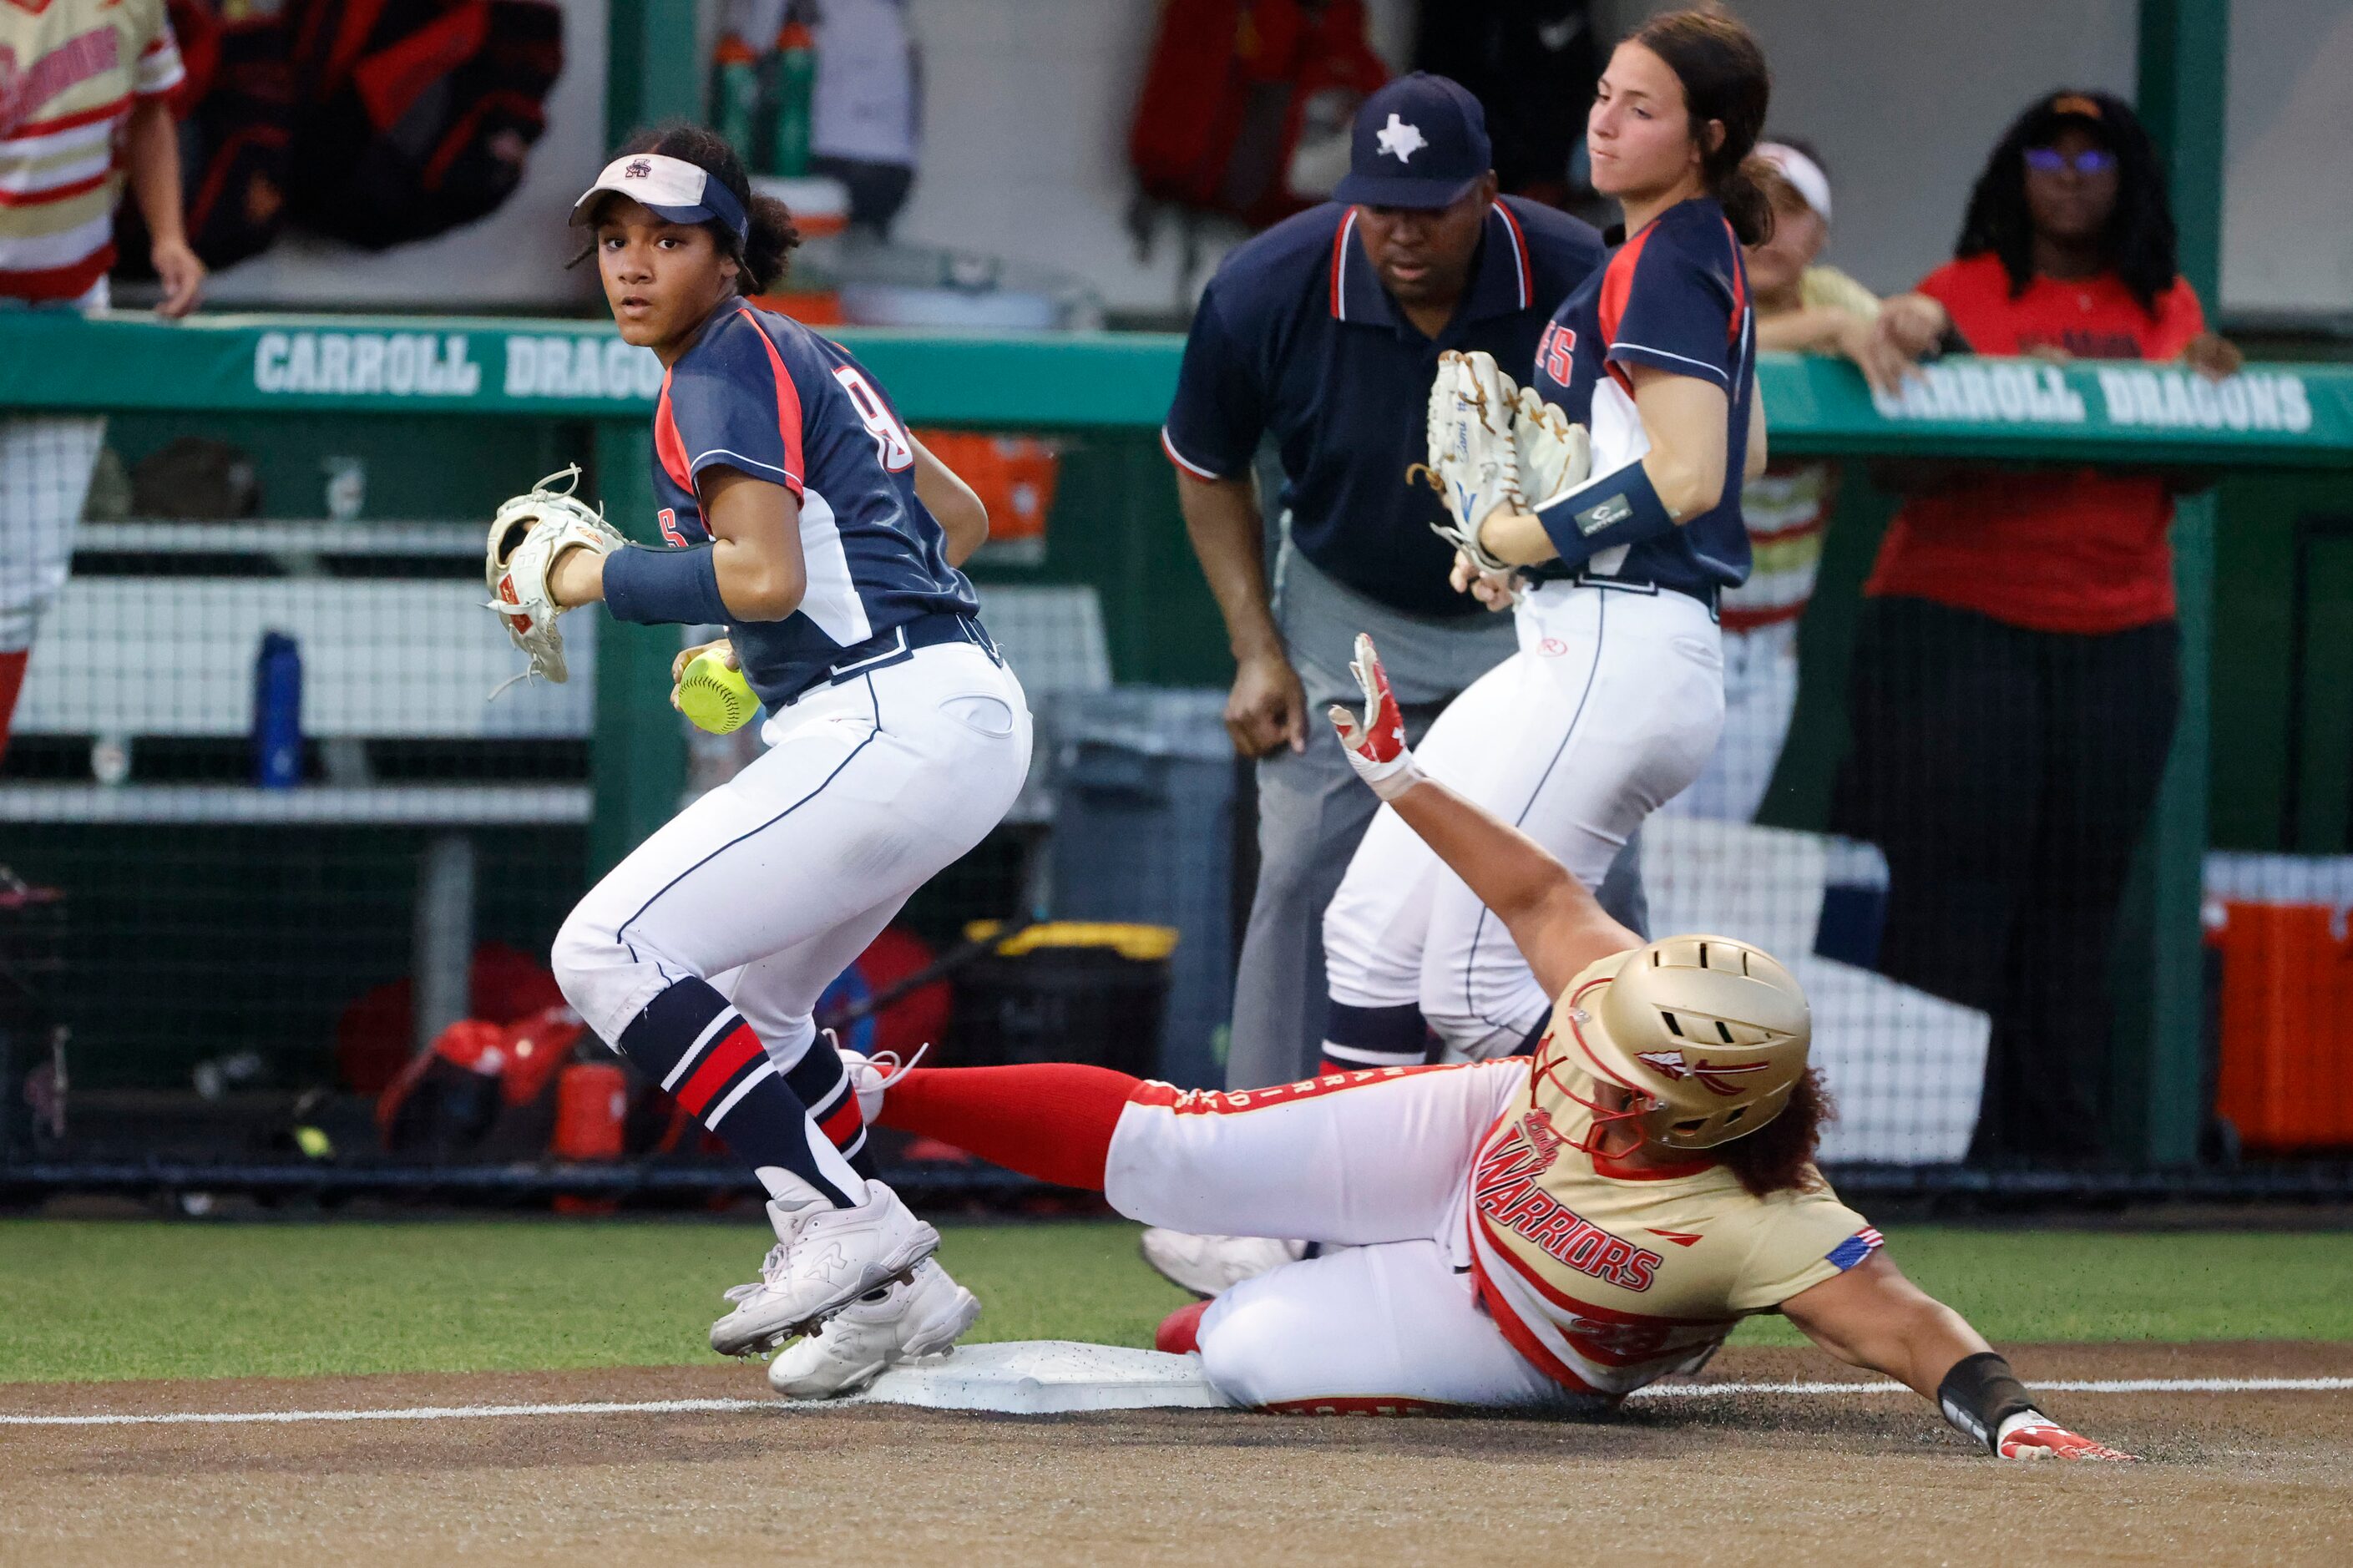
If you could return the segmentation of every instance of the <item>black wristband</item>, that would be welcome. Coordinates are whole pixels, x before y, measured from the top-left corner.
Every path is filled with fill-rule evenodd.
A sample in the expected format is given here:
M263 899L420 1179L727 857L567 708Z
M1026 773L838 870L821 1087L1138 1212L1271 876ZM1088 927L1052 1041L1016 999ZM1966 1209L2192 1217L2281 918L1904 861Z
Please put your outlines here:
M1989 1351L1968 1355L1954 1364L1938 1385L1937 1403L1946 1418L1957 1430L1984 1445L1989 1453L1996 1450L2000 1426L2009 1417L2035 1408L2030 1395L2001 1354Z

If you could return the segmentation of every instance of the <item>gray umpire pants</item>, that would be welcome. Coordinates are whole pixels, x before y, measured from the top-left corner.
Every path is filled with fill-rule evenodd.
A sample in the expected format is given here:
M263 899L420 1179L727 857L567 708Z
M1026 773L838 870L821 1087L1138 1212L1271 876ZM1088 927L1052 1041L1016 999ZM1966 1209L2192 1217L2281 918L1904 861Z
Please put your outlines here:
M1340 584L1302 557L1286 540L1277 558L1273 589L1274 616L1306 696L1308 744L1303 753L1283 747L1256 763L1259 872L1237 972L1226 1080L1228 1089L1253 1089L1312 1077L1319 1062L1327 1004L1322 931L1324 916L1379 804L1325 731L1324 710L1331 703L1361 704L1361 694L1348 668L1357 632L1372 634L1402 709L1409 742L1416 742L1450 700L1517 649L1514 617L1507 613L1435 620L1390 608ZM1647 931L1636 837L1611 868L1599 896L1613 916L1637 931Z

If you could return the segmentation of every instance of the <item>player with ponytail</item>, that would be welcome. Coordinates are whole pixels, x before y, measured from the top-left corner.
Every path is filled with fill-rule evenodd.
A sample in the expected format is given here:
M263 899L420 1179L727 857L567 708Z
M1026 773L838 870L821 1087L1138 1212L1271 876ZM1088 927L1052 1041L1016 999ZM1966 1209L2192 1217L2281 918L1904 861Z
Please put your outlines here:
M1436 721L1420 750L1433 775L1523 830L1593 889L1648 815L1691 784L1713 752L1724 718L1724 667L1716 615L1720 591L1746 580L1751 562L1739 501L1744 476L1763 468L1763 420L1756 403L1753 321L1741 247L1770 232L1771 205L1743 167L1765 121L1770 83L1759 47L1740 23L1712 8L1657 16L1619 46L1598 86L1587 136L1595 188L1621 203L1626 231L1612 257L1556 310L1530 366L1504 367L1544 403L1544 423L1566 443L1573 425L1589 428L1591 468L1558 467L1546 485L1523 463L1525 499L1458 519L1465 548L1455 563L1455 584L1517 617L1519 651L1466 691ZM1386 1067L1420 1060L1429 1032L1454 1060L1523 1051L1542 1030L1552 1003L1489 910L1391 812L1377 815L1324 919L1330 1002L1324 1052L1332 1068ZM1514 387L1522 423L1534 423L1528 397Z

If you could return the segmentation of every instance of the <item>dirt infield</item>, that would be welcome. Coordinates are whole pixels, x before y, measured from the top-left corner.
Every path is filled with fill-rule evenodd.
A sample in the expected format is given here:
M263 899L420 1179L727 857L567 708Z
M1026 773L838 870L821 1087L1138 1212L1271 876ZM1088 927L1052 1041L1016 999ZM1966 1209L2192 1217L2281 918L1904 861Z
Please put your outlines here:
M1506 1560L1700 1564L1820 1563L2347 1563L2353 1549L2353 1393L2065 1393L2049 1399L2054 1411L2153 1461L2133 1468L2000 1467L1969 1451L1911 1395L1783 1393L1655 1400L1599 1426L1501 1420L1304 1420L1203 1411L1018 1419L896 1409L740 1410L295 1424L0 1426L0 1563L70 1565L141 1563L631 1563L806 1562L909 1564L1170 1563L1235 1568L1263 1563ZM236 1382L0 1385L0 1415L248 1412L746 1397L765 1394L753 1369L724 1366L583 1373ZM2029 1381L2353 1377L2353 1345L2245 1344L2023 1347L2012 1358ZM1851 1377L1812 1352L1748 1351L1722 1356L1710 1379L1747 1382Z

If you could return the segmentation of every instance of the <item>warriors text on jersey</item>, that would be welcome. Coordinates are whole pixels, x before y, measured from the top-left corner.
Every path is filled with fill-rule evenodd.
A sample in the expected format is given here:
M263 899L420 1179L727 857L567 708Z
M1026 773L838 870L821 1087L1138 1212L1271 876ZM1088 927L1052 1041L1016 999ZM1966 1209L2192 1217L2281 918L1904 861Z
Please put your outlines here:
M1728 404L1725 478L1720 502L1662 536L1602 552L1577 574L1655 584L1712 601L1717 588L1744 582L1751 561L1739 500L1754 388L1754 322L1739 243L1715 201L1696 197L1667 209L1612 253L1607 264L1566 300L1538 342L1533 383L1544 398L1591 430L1593 474L1602 475L1646 455L1650 444L1635 405L1632 365L1705 381L1725 390Z
M747 681L772 709L822 681L905 658L911 648L944 640L984 641L972 584L947 561L945 534L915 493L913 440L882 390L848 352L792 320L735 300L723 303L665 376L655 416L656 487L660 533L675 548L701 544L711 538L701 513L695 481L708 469L723 467L786 488L797 496L807 587L797 609L785 620L740 624L729 628Z
M112 216L123 179L120 160L121 126L137 100L166 94L183 79L182 63L160 0L0 0L0 297L68 300L86 293L113 262Z
M1704 1360L1739 1321L1860 1263L1881 1246L1880 1235L1827 1188L1751 1196L1729 1170L1701 1156L1682 1166L1632 1168L1582 1151L1593 1115L1569 1088L1587 1081L1569 1064L1575 1047L1569 1015L1588 1005L1625 957L1621 952L1585 970L1564 994L1525 1081L1487 1135L1472 1172L1468 1217L1473 1264L1482 1298L1508 1341L1527 1359L1567 1387L1619 1395Z

